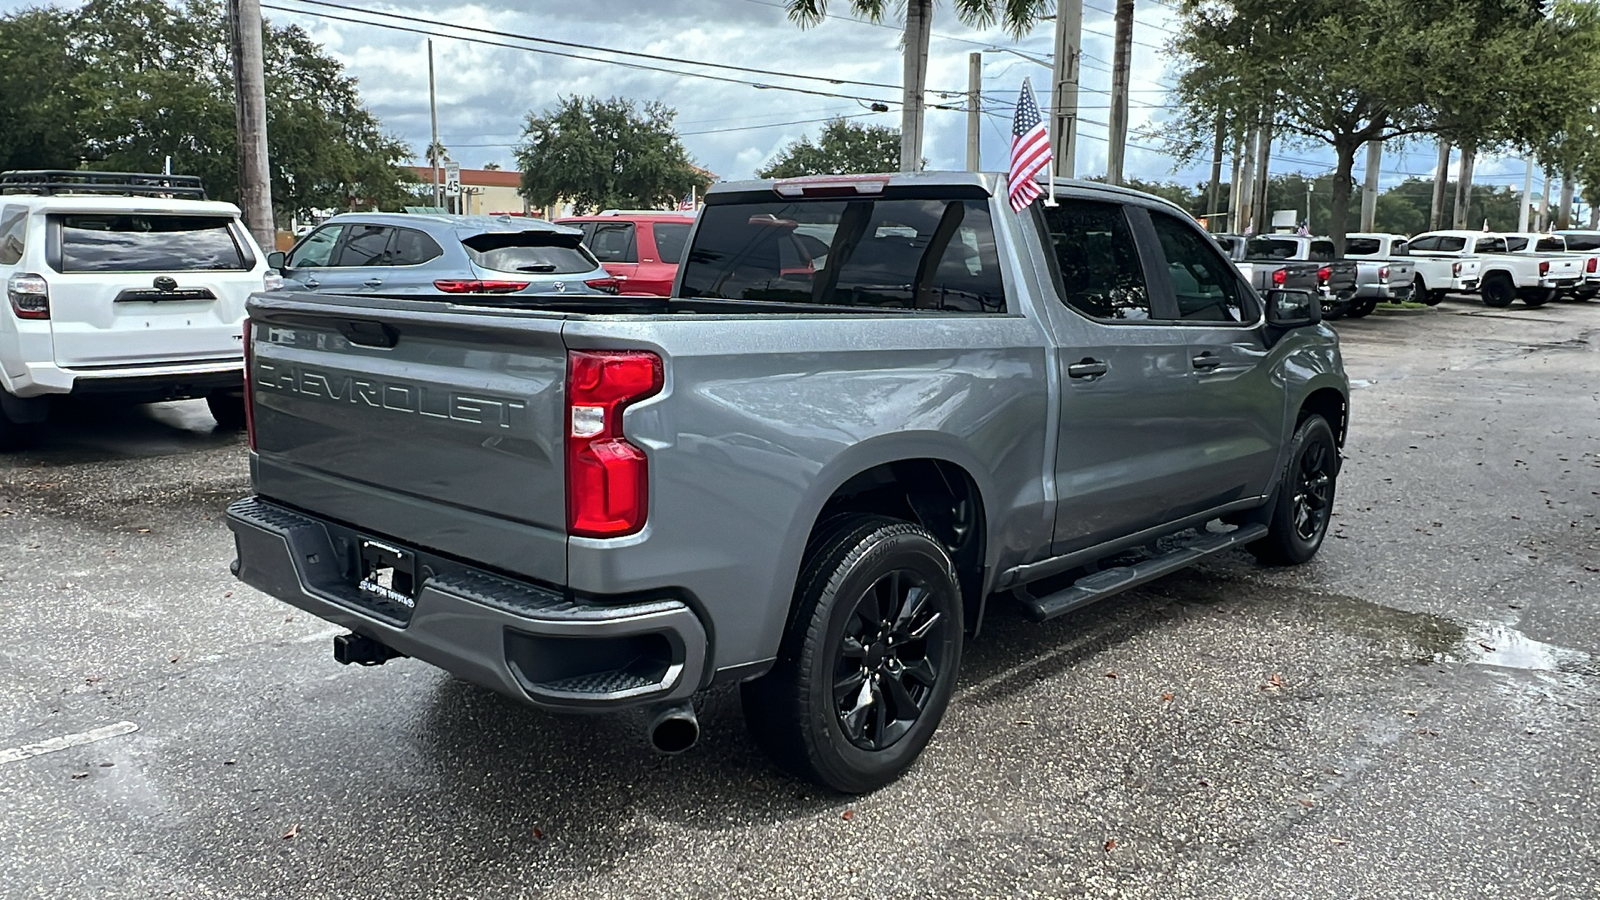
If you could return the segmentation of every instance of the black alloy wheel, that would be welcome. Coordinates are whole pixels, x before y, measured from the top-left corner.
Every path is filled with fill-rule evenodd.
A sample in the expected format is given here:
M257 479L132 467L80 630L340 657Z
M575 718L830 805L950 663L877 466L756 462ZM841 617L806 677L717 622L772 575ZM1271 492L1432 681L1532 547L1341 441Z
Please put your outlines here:
M1261 562L1273 565L1293 565L1307 562L1318 552L1329 527L1339 468L1339 453L1332 429L1323 417L1311 413L1297 427L1291 442L1288 465L1277 488L1267 524L1269 529L1266 536L1247 547Z
M943 629L952 626L931 602L931 593L921 577L910 569L894 569L879 579L856 602L839 645L833 683L836 715L847 739L856 746L873 752L886 749L909 733L931 698L944 665Z
M937 727L951 698L959 666L964 627L961 589L950 554L937 538L921 526L880 516L856 514L823 525L808 550L795 590L795 607L771 671L740 686L745 722L759 746L791 773L843 793L865 793L895 780L915 762Z

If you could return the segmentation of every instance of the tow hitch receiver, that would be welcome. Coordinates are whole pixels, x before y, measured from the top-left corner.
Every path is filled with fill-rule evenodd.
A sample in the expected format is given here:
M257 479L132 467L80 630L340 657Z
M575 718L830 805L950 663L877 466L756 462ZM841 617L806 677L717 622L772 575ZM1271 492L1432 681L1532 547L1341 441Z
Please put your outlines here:
M362 635L352 633L333 637L333 648L335 659L343 665L356 664L366 666L380 665L391 659L405 655L382 643Z

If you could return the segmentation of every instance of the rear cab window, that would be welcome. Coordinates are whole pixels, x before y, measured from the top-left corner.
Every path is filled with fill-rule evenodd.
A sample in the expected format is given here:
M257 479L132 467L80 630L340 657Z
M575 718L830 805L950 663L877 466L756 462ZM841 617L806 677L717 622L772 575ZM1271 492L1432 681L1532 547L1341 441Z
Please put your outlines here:
M1346 250L1346 256L1372 256L1378 254L1382 243L1377 238L1358 238L1352 237L1347 239Z
M29 212L28 208L19 206L6 206L0 214L0 265L14 265L20 262L26 249L26 235Z
M1246 246L1245 257L1251 259L1292 260L1298 251L1299 243L1293 240L1262 237L1249 240Z
M59 228L59 255L56 267L62 273L112 272L247 271L254 266L253 254L241 244L234 232L232 217L173 214L67 214L49 215L50 222Z
M684 263L680 293L682 297L973 313L997 313L1006 311L1005 293L988 200L908 197L903 195L867 199L743 200L709 204L701 214L695 240Z
M599 262L583 246L581 233L525 231L477 234L463 239L462 243L475 266L499 272L526 274L578 274L592 272L599 268Z
M1313 241L1310 245L1307 257L1309 261L1320 262L1331 262L1336 260L1337 256L1334 244L1330 241Z

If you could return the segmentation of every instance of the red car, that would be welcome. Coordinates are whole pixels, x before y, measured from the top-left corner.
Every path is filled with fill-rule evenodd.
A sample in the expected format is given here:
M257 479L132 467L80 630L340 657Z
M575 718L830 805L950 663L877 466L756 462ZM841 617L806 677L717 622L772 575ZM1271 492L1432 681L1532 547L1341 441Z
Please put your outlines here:
M607 211L596 215L561 218L557 223L580 228L584 234L583 243L618 282L620 294L666 296L670 294L694 218L694 213L667 211Z

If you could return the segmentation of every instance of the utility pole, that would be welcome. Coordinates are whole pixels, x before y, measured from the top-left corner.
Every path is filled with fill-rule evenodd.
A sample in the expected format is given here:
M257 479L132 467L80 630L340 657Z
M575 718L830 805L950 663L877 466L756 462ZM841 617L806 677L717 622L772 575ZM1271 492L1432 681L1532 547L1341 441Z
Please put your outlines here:
M1376 203L1380 180L1380 172L1383 146L1381 141L1375 140L1367 142L1367 158L1360 213L1360 229L1364 232L1371 232L1375 230L1375 221Z
M933 0L907 0L903 79L904 97L902 112L900 170L908 173L921 170L925 102L924 101Z
M1255 190L1253 201L1255 233L1264 235L1270 231L1271 211L1267 209L1270 180L1269 168L1275 118L1275 109L1269 105L1264 112L1259 128L1258 141L1258 153L1254 186Z
M1110 142L1108 151L1107 184L1120 185L1124 180L1124 167L1128 129L1128 102L1134 10L1134 0L1116 0L1113 66L1109 120Z
M236 116L239 174L239 203L247 227L265 253L276 249L276 231L273 212L267 138L262 31L263 27L259 0L229 0L230 39L236 98Z
M433 42L430 38L427 43L428 56L429 99L431 127L431 142L428 151L432 169L433 204L436 208L443 206L440 183L439 146Z
M1469 229L1470 208L1476 148L1474 144L1464 143L1461 148L1453 215L1454 229Z
M1242 233L1243 224L1239 214L1240 200L1245 180L1244 163L1246 152L1237 142L1237 138L1230 134L1230 141L1234 141L1231 180L1229 184L1229 210L1227 214L1226 232L1237 234Z
M1224 151L1224 143L1226 139L1226 118L1219 113L1216 121L1214 137L1211 171L1205 208L1208 230L1216 231L1211 220L1219 211L1219 202Z
M1550 196L1552 188L1552 176L1549 170L1544 170L1543 189L1540 202L1538 223L1536 231L1543 232L1550 229Z
M1256 148L1260 134L1259 123L1251 122L1246 133L1245 142L1242 151L1244 162L1240 181L1235 190L1237 201L1237 221L1240 233L1254 233L1254 209L1253 205L1256 177L1255 170Z
M1437 141L1438 158L1430 208L1429 231L1440 230L1443 221L1445 197L1448 185L1451 142L1441 136Z
M1518 232L1527 232L1529 228L1531 196L1532 192L1535 166L1534 160L1531 155L1526 161L1525 176L1521 198L1517 228Z
M971 52L969 56L969 82L967 98L967 170L974 172L979 171L981 167L980 153L981 149L981 118L982 56L981 52Z
M1059 178L1075 177L1075 162L1082 27L1082 0L1057 0L1054 67L1050 107L1053 166L1053 176Z

